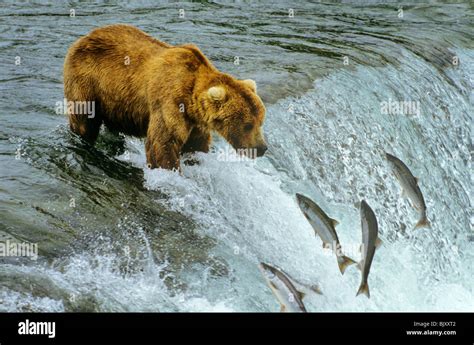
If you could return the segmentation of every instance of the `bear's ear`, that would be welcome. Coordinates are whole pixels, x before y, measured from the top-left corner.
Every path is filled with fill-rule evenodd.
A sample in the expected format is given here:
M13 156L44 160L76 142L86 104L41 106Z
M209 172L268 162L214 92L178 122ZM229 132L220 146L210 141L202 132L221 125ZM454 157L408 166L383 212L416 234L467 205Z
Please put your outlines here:
M223 101L226 95L225 89L221 86L215 86L208 89L207 93L210 98L215 101Z
M257 87L256 82L254 80L250 79L245 79L247 80L243 80L243 83L250 87L255 93L257 89Z

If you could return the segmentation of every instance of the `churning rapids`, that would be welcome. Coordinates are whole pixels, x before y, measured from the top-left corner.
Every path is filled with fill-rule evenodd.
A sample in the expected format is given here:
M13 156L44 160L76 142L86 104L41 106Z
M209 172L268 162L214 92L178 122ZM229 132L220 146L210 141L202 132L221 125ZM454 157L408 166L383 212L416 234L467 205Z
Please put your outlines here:
M474 311L474 245L472 191L474 37L472 1L456 4L403 4L402 16L398 5L299 4L290 18L288 4L182 4L160 5L150 2L114 5L80 4L72 17L66 4L1 3L0 8L0 241L38 244L38 260L27 257L0 257L0 311L279 311L279 307L257 266L260 260L278 266L302 282L319 285L324 295L309 295L304 299L308 311ZM216 137L212 153L196 155L199 165L184 165L183 173L146 169L143 141L127 137L125 148L105 131L94 148L88 147L68 131L66 116L55 114L55 103L63 100L62 65L69 44L95 27L120 22L134 25L160 39L173 44L195 42L219 69L241 78L254 78L267 108L265 129L270 151L256 161L236 162L226 142ZM371 298L355 297L361 274L352 265L342 277L334 256L327 253L297 205L295 193L307 195L338 221L337 232L345 253L359 261L360 255L355 249L361 242L360 218L357 204L365 198L377 215L382 246L376 253L369 278ZM402 195L385 158L386 151L402 159L417 177L427 205L431 228L413 229L419 215ZM419 106L416 113L383 111L383 102L409 101Z

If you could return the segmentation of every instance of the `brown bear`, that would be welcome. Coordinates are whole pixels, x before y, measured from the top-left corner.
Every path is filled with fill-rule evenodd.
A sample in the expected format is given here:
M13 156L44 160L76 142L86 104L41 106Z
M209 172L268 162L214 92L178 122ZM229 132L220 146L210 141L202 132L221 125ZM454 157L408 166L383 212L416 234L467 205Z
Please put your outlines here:
M96 29L79 39L69 48L64 65L64 90L68 104L90 102L94 105L94 115L90 116L77 111L77 107L68 107L70 129L89 142L94 144L102 122L111 131L146 138L146 153L148 166L154 168L179 169L180 153L198 151L208 152L211 140L211 131L216 131L236 149L243 153L254 152L248 156L262 156L267 149L261 128L265 117L265 106L256 92L256 83L252 80L240 80L217 70L198 48L191 44L173 46L155 39L137 28L127 25L112 25Z

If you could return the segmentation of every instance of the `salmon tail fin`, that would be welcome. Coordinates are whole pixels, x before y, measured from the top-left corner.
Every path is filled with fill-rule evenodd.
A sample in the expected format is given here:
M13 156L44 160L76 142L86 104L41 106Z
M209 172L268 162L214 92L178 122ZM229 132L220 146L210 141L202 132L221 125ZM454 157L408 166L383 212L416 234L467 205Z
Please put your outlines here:
M426 216L426 215L422 217L415 226L414 230L415 229L416 229L424 227L431 227L431 225Z
M367 298L370 298L370 295L368 283L367 282L365 283L361 283L361 284L358 291L356 296L363 294L367 296Z
M353 264L356 264L356 262L348 257L343 255L342 256L338 256L337 260L338 262L339 268L341 272L343 275L347 267Z
M323 295L323 293L321 289L318 285L312 285L310 288L312 291L320 295Z

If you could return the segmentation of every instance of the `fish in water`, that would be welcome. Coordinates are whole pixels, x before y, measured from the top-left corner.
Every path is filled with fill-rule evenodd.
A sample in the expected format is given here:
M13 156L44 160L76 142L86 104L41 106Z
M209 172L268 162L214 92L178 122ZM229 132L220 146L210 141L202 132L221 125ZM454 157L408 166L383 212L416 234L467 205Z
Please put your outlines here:
M327 248L328 247L332 248L336 252L337 260L341 273L343 274L348 266L356 263L355 261L342 254L340 250L341 247L339 241L335 228L338 223L336 220L332 219L314 202L310 199L298 193L296 195L299 207L313 228L316 234L318 234L323 242L323 247Z
M305 294L296 289L294 285L288 277L280 270L265 263L260 263L259 267L267 283L273 292L279 302L281 307L280 312L307 312L302 300Z
M315 293L320 295L324 295L323 294L320 288L317 284L307 284L300 281L296 279L286 272L280 268L278 268L282 273L288 277L291 282L295 285L295 287L305 295L308 293Z
M418 179L413 175L409 169L401 160L394 156L390 154L386 153L386 157L390 163L395 176L398 180L401 185L403 191L403 195L407 195L415 209L421 212L421 216L414 229L427 226L429 228L430 224L427 218L427 213L425 201L422 193L418 185Z
M359 263L358 266L362 273L362 280L356 296L362 293L370 298L368 282L368 277L375 251L382 243L378 236L378 226L376 217L373 211L366 202L365 200L362 200L360 206L360 212L362 232L362 238L363 242L362 247L362 259Z

